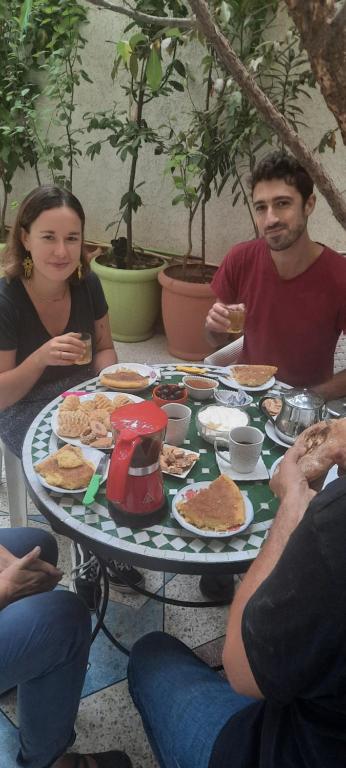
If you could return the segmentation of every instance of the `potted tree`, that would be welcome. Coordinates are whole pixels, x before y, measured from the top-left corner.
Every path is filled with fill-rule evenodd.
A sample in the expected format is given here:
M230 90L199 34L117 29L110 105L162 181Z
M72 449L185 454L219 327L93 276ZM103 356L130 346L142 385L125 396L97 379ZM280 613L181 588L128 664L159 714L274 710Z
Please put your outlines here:
M111 110L85 115L88 124L87 131L107 131L106 138L89 144L87 152L91 159L100 153L103 145L108 142L124 162L129 158L130 164L127 188L121 199L119 220L108 226L118 225L111 247L92 261L92 268L100 277L110 309L111 326L113 338L123 341L139 341L151 337L160 307L160 287L156 277L166 262L148 249L144 251L133 245L133 217L143 202L139 190L145 182L137 180L139 153L144 146L151 145L155 154L162 154L164 147L163 136L160 129L149 126L144 114L145 107L151 100L170 94L174 89L183 90L179 77L186 72L176 56L178 41L173 42L169 63L164 65L160 43L165 39L166 31L147 27L127 39L116 43L116 55L112 72L113 80L121 67L128 74L128 81L124 88L129 101L129 111L120 113L116 103ZM126 225L126 237L118 237L119 227Z

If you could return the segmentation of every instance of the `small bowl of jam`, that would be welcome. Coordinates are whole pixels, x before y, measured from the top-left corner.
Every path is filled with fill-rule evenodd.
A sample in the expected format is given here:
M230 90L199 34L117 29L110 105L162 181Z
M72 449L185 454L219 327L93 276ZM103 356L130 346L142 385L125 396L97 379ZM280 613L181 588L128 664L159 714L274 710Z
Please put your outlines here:
M196 400L205 400L214 397L215 390L219 387L219 382L215 379L198 376L187 375L183 379L183 383L187 390L190 397Z
M186 387L180 384L163 383L156 386L153 390L152 396L155 403L160 406L165 405L168 403L178 403L182 404L186 402L188 398L188 393Z

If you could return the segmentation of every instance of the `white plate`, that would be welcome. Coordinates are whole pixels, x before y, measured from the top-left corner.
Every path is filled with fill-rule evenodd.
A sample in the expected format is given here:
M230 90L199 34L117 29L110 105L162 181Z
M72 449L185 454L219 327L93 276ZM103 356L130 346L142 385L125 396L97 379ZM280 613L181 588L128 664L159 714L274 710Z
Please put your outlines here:
M273 442L286 448L288 448L293 444L286 442L285 442L278 436L274 427L274 426L270 420L268 420L265 425L265 431L267 435Z
M331 468L328 472L324 481L322 488L323 489L330 483L338 478L338 468L336 464L331 467ZM272 478L276 468L284 457L283 456L276 459L269 470L270 478Z
M52 415L51 425L53 433L62 441L69 444L79 447L85 448L87 446L79 440L79 438L64 437L59 434L58 429L58 409L56 409ZM115 391L110 392L102 392L102 395L106 395L112 401L116 395L123 394L126 396L134 403L142 402L143 398L133 395L129 393L122 393ZM80 396L80 401L83 402L89 401L94 399L97 394L101 394L98 392L94 392L96 393L92 393ZM103 450L110 450L114 448L114 444L108 449Z
M161 471L168 476L173 477L175 477L179 479L185 479L189 473L195 465L198 460L197 458L191 465L190 467L185 470L182 474L178 474L166 471L161 468ZM198 451L194 451L181 447L182 451L183 449L186 454L191 454L191 453L195 454L197 453L198 455ZM176 448L178 446L170 446L172 445L164 444L168 447Z
M219 373L218 377L221 383L225 385L234 389L241 389L247 392L252 392L263 391L271 388L275 383L275 378L273 375L269 380L263 384L259 386L255 387L247 386L239 384L235 379L231 377L232 366L227 366L223 369L225 374L221 375Z
M179 524L184 528L202 538L226 538L237 535L246 529L253 520L254 514L253 506L247 495L241 492L245 503L245 520L244 524L228 531L221 531L203 530L187 522L177 509L176 504L178 502L187 500L186 495L188 492L200 490L209 487L211 481L205 481L201 482L197 482L184 487L174 497L172 501L172 511L173 515Z
M130 363L132 364L120 363L106 367L102 370L99 375L98 386L103 386L100 381L102 375L109 373L114 373L121 369L124 369L138 373L143 376L149 378L149 381L147 385L135 389L136 392L143 391L152 385L157 379L157 372L152 367L142 364ZM126 388L125 383L118 389L114 387L114 391L124 390L129 391L135 391L131 388Z
M87 489L88 486L78 489L72 490L59 487L51 485L38 473L36 473L39 480L44 487L55 492L62 494L77 494L84 493ZM102 457L103 459L104 453L97 449L83 446L82 451L84 458L91 461L95 466L95 473ZM101 483L105 481L108 475L109 461L104 471L102 478Z

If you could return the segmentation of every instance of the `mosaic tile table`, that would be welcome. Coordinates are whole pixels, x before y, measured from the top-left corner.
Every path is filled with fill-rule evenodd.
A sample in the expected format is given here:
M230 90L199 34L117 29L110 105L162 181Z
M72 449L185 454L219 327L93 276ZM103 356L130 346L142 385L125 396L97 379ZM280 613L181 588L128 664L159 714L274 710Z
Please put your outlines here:
M117 559L150 569L173 573L201 574L206 573L240 573L245 571L259 552L277 508L277 500L272 496L267 481L248 481L239 483L240 489L247 494L254 507L254 519L251 525L239 535L226 539L210 539L200 538L180 527L171 514L171 501L177 491L190 483L214 479L219 474L213 447L198 436L195 424L195 414L204 403L188 401L193 413L189 432L183 445L200 453L200 457L187 478L183 480L165 475L165 486L168 502L167 516L158 524L141 529L133 529L116 523L109 516L104 484L101 488L92 506L86 509L82 503L82 495L57 494L46 489L40 484L32 465L56 449L56 440L51 428L52 414L62 400L58 397L37 416L27 434L23 450L23 467L29 494L42 513L49 521L54 530L86 546L104 559ZM262 456L266 465L269 469L274 462L285 451L266 437L264 441ZM177 372L174 365L161 365L161 381L180 381L183 374ZM254 402L249 408L250 422L264 431L264 419ZM88 392L105 391L94 379L81 386ZM216 373L217 369L210 365L209 372ZM151 390L142 394L150 399Z

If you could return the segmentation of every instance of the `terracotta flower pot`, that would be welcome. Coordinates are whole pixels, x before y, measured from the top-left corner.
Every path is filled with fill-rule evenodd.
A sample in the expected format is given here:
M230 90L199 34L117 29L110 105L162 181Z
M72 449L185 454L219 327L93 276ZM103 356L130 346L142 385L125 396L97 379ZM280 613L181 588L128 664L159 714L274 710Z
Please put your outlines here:
M165 268L159 273L158 278L162 288L162 310L164 326L168 342L168 349L171 355L186 360L201 360L212 351L205 337L205 321L207 313L216 300L209 283L196 282L200 269L200 265L190 265L189 270L188 280L178 279L183 267L178 266L170 266ZM217 267L209 266L211 278Z

